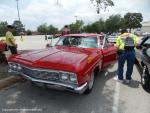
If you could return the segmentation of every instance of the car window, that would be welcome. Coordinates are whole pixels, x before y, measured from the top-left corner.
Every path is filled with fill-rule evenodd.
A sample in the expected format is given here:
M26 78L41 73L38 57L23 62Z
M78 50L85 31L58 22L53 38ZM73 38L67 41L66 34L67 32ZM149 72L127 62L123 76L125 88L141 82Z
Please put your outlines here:
M97 37L85 37L75 36L71 36L69 37L61 37L57 44L55 45L58 46L74 46L84 48L97 48L98 46L97 41Z
M150 45L150 38L148 38L144 43L144 45Z
M101 47L103 45L104 37L105 36L101 36L99 37L100 45Z
M150 57L150 48L148 48L146 52L149 57Z
M109 42L108 39L106 39L103 47L106 48L109 46Z

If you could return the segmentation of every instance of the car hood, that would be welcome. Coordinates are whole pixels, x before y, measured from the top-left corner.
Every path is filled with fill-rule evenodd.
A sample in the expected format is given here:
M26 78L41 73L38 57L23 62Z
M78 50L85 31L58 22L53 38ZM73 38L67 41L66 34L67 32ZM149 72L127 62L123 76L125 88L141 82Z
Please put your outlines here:
M86 63L86 59L93 53L93 50L85 49L81 48L69 47L49 47L51 48L35 51L29 52L19 55L15 56L15 59L16 61L26 65L29 65L36 68L43 68L59 70L70 71L76 71L85 60Z

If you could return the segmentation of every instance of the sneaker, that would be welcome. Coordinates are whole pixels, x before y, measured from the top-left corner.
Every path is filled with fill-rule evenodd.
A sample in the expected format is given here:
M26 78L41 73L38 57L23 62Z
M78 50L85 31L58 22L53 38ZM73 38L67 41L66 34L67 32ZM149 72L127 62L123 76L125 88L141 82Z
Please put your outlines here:
M127 80L125 81L128 85L129 84L131 80Z
M119 82L122 83L123 83L123 80L118 79L118 77L114 77L114 80Z

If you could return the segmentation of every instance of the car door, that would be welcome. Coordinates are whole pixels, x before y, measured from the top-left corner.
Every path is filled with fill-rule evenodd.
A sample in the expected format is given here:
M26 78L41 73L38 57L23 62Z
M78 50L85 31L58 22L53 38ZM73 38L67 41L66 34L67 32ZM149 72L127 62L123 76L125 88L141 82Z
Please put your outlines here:
M148 47L146 46L150 46L150 37L145 38L142 42L141 41L140 48L138 47L136 50L136 54L135 52L136 58L139 62L140 64L144 59L144 53L143 52L145 51L142 51L146 48Z
M150 47L147 48L145 54L146 52L146 62L149 73L150 75ZM150 76L149 75L149 77L150 77Z
M109 43L109 42L106 37L105 37L103 41L102 49L103 57L103 67L107 67L109 65L113 63L117 60L117 48L113 45L115 44Z

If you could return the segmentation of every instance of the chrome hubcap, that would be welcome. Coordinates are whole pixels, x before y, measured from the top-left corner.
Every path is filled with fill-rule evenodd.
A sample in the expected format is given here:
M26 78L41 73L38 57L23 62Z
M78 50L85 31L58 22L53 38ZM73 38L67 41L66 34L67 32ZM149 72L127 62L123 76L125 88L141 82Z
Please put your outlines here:
M92 72L90 81L89 82L89 89L92 89L94 82L94 72Z

